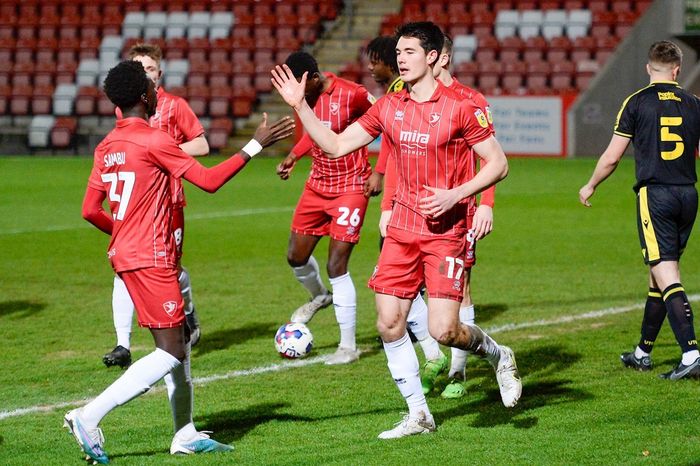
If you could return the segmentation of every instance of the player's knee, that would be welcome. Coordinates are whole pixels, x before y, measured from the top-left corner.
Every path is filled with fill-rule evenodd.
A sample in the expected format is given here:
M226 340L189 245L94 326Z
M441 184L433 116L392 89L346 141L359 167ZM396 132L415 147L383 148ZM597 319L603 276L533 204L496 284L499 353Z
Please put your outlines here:
M430 330L431 335L441 344L447 346L453 346L456 341L457 337L457 329L444 326L437 326L435 327L431 327Z
M398 320L392 319L386 319L378 318L376 326L377 330L382 338L383 341L388 342L395 341L401 338L405 332L405 325L400 325Z
M292 267L302 267L308 263L308 257L303 257L293 251L289 251L287 255L287 260L288 264Z

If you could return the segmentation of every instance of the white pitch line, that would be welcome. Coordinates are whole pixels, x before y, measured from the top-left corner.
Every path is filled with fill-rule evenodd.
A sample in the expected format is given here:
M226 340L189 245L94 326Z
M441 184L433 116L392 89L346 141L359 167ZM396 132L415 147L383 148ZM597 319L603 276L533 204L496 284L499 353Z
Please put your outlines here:
M502 325L486 329L487 333L493 334L502 332L529 328L562 324L578 321L586 320L629 312L644 307L644 302L631 305L608 308L584 313L558 317L553 319L543 319L527 322ZM282 363L252 368L245 370L240 370L193 379L193 384L199 386L217 381L260 374L276 372L289 369L311 365L324 362L330 355L324 355L305 359L286 361ZM84 399L75 401L61 402L49 405L40 405L6 411L0 411L0 420L42 412L49 412L57 409L84 405L93 399ZM688 295L689 301L696 301L700 298L700 294ZM164 387L157 387L149 391L150 393L163 391Z
M255 209L245 209L233 211L220 212L198 213L190 214L186 215L186 220L190 221L206 219L235 217L275 213L292 212L295 208L292 206L284 207L259 208ZM95 228L87 222L71 225L51 225L38 228L20 228L16 229L0 230L0 235L11 235L31 233L41 233Z

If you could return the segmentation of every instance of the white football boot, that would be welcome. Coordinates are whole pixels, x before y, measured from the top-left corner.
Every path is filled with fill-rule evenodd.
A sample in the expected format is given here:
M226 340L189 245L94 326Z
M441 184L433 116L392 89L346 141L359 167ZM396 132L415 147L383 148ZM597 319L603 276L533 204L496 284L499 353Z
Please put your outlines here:
M334 353L327 358L325 362L326 365L337 365L348 364L354 362L358 360L360 355L360 351L356 349L352 349L339 346L335 353Z
M522 392L522 383L518 371L513 351L509 347L500 345L501 356L496 369L496 375L503 404L507 407L513 407L517 404Z
M296 323L301 323L306 324L312 319L316 312L323 308L328 307L332 302L332 293L326 292L327 293L315 297L295 310L290 319L291 322Z
M426 415L422 410L419 417L413 418L407 413L402 420L397 423L393 429L382 432L378 436L379 439L394 439L412 435L432 433L437 429L432 415Z

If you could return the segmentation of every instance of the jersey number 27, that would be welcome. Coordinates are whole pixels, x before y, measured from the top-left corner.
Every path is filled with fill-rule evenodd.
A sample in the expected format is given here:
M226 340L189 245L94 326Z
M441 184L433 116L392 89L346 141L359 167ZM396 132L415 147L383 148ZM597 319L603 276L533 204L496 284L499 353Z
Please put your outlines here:
M113 212L114 220L123 220L132 192L135 180L135 172L119 172L117 173L107 173L101 174L102 182L110 184L108 195L110 202L115 202L119 204L117 211ZM116 192L120 181L123 181L121 193Z

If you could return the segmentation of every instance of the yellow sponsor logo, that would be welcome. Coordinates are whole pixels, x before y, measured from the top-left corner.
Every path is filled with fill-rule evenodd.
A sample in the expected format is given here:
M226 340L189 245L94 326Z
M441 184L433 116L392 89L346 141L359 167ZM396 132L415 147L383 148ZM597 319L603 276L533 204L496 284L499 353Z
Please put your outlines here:
M682 101L680 100L682 99L675 95L675 93L671 91L667 91L669 92L658 92L658 99L662 101L667 100Z
M490 123L488 124L493 124L493 119L492 114L490 108L490 106L486 106L485 111L486 109L486 113L487 121Z
M488 123L487 118L483 111L481 109L477 109L474 113L475 116L481 127L486 128L488 127Z

